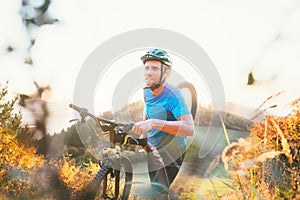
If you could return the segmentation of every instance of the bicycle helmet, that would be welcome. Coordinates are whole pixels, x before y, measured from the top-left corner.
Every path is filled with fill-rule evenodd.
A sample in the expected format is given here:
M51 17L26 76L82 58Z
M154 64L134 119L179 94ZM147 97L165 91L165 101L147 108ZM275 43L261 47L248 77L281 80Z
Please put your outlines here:
M166 65L170 67L172 66L172 62L170 57L166 51L159 49L152 49L148 51L145 55L141 57L142 62L143 60L144 65L146 61L151 60L156 60L161 62Z

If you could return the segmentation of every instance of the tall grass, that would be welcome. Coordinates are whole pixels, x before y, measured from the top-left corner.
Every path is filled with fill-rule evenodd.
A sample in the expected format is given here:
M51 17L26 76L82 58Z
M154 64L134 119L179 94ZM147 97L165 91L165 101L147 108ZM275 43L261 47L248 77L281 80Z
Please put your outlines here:
M240 198L253 199L300 199L299 185L300 175L299 151L300 145L300 107L298 103L292 113L285 117L266 116L264 122L258 122L250 129L250 137L244 139L240 139L236 142L232 143L225 148L222 154L222 159L225 168L234 181L234 185L241 193Z

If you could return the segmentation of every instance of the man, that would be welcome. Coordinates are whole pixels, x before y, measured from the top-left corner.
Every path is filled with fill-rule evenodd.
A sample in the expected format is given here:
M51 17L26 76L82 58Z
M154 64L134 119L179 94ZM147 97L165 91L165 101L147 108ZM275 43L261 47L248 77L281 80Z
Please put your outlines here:
M143 56L141 58L144 64L144 71L146 88L144 88L145 112L145 120L138 122L133 126L132 131L142 137L147 137L149 149L148 156L148 167L150 179L152 183L152 188L155 193L155 199L169 199L169 188L178 173L178 172L183 160L186 148L185 137L193 135L194 129L193 119L187 107L179 89L171 85L166 82L171 72L172 61L166 51L158 49L152 49Z

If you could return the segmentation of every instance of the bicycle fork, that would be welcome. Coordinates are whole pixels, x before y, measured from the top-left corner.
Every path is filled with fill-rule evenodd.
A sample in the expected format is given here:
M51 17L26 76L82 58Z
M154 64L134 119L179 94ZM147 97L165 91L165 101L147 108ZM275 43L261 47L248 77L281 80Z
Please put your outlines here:
M102 156L104 157L100 162L99 160L100 169L95 176L91 183L85 188L84 189L83 195L84 197L82 199L94 200L95 196L96 196L99 189L99 187L102 181L103 181L102 190L100 195L106 199L113 199L106 194L107 186L107 179L109 174L113 179L116 175L116 179L118 179L119 181L118 173L115 172L114 166L116 165L116 161L114 160L119 160L114 158L109 158L107 153L106 153Z

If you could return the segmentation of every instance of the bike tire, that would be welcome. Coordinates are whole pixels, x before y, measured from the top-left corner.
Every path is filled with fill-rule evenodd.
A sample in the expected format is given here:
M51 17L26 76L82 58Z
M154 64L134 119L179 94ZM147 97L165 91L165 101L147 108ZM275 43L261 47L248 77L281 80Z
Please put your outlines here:
M82 191L78 199L77 197L76 199L81 200L94 200L96 195L97 195L98 189L98 188L100 184L104 179L107 175L110 168L108 165L103 165L98 171L94 178L92 182L85 187Z
M127 158L121 157L123 158L119 158L119 162L115 162L114 165L107 170L101 170L103 167L100 169L94 179L94 184L98 185L97 186L97 191L95 191L95 194L94 199L101 199L128 200L130 193L132 182L133 175L133 171L132 166L130 162Z
M195 88L192 83L187 82L183 82L178 85L178 86L180 89L184 89L184 88L188 89L191 95L191 112L193 119L195 119L198 103L197 97L197 93Z

